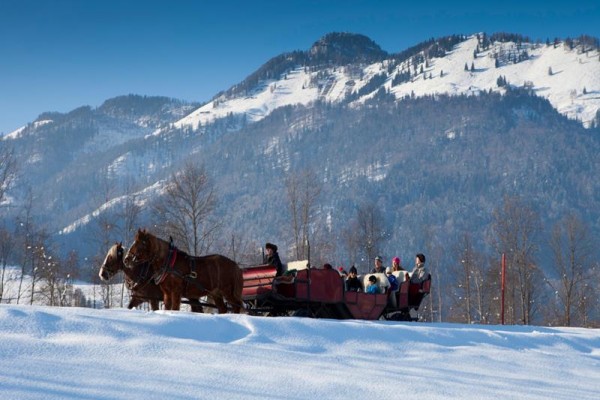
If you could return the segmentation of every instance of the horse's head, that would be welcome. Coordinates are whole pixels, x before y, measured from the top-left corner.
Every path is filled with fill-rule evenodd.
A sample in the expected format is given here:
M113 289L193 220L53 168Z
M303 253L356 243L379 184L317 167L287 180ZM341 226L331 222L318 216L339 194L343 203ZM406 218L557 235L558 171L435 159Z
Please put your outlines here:
M115 243L109 250L101 267L99 273L100 280L107 281L113 276L120 270L122 270L124 266L123 262L124 250L121 243Z
M124 262L126 266L131 268L140 264L149 262L153 258L154 252L153 246L154 238L151 234L139 229L130 248L125 257Z

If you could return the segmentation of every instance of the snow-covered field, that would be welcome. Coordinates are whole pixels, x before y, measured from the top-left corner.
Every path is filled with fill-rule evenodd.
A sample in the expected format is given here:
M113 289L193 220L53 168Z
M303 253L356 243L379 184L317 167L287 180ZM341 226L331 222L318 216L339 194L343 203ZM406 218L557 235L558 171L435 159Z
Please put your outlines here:
M1 304L0 309L0 395L1 399L276 399L397 399L597 399L600 393L600 329L410 323L379 321L341 321L298 318L274 318L227 314L221 315L114 309L57 308Z

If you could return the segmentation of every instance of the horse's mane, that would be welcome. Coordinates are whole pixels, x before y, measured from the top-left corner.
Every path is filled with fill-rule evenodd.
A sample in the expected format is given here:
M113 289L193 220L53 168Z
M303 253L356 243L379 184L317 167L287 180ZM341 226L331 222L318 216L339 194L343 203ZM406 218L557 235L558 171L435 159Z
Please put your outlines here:
M145 230L144 231L140 231L142 234L152 238L152 239L170 246L171 242L161 238ZM176 247L178 256L190 257L190 255L185 251L176 246L174 246Z

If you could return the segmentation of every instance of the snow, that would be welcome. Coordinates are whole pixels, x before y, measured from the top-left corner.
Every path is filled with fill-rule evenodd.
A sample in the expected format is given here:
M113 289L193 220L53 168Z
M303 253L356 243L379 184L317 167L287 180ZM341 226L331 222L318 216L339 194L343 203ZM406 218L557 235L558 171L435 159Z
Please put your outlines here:
M576 48L570 51L561 42L556 48L552 45L525 43L520 51L526 50L530 59L514 64L508 61L496 69L493 54L506 53L518 50L515 42L496 43L488 50L479 52L476 59L473 55L478 43L476 35L472 35L444 57L431 59L427 68L423 65L427 80L421 73L408 82L392 87L391 83L395 74L410 68L406 62L401 64L389 75L384 87L399 99L413 94L418 97L428 95L445 94L454 95L467 94L476 95L483 91L505 92L497 84L498 77L503 75L511 86L522 87L527 83L537 95L548 99L559 112L573 119L578 119L585 126L589 126L600 108L600 66L598 50L582 53ZM353 92L359 91L375 75L387 72L385 67L388 61L363 66L326 68L310 73L300 67L286 74L279 79L262 82L251 95L244 97L228 98L220 97L198 109L174 124L174 128L189 128L196 130L228 115L245 115L248 122L255 122L264 118L277 108L288 105L307 105L318 100L334 103L340 102ZM356 106L374 96L377 89L355 101ZM154 131L155 136L168 131L168 127ZM473 62L474 72L464 70L465 63L470 68ZM551 67L553 74L547 73ZM587 93L583 94L584 87Z
M28 127L29 126L23 126L7 134L2 137L2 140L16 139L22 136L25 131ZM31 126L33 129L55 122L52 120L40 120L32 123Z
M27 127L25 126L23 126L7 134L2 137L2 140L16 139L20 137L22 137L21 136Z
M246 97L235 98L227 101L214 100L205 105L174 124L176 128L190 127L196 130L202 125L206 125L230 114L245 114L249 123L259 121L281 106L292 104L307 104L318 98L318 88L307 87L311 76L302 68L298 68L277 81L267 81L250 95ZM155 134L162 132L158 130Z
M600 106L600 65L598 51L591 51L587 54L580 54L576 49L568 50L561 44L556 47L543 44L536 45L526 44L524 48L529 54L529 60L514 64L509 63L496 68L492 54L507 51L514 47L514 43L497 43L488 50L479 52L475 60L473 54L477 47L477 38L473 36L466 41L459 44L453 51L442 58L433 59L429 68L424 68L428 79L424 79L422 74L412 81L392 88L389 81L388 86L398 99L413 93L418 96L447 93L452 95L461 94L478 93L485 90L502 91L497 84L497 77L504 76L510 85L521 87L527 83L532 84L532 88L537 95L548 99L557 111L573 119L578 119L587 125L591 122ZM470 68L473 62L474 72L464 70L465 63ZM585 86L587 94L582 94ZM552 76L548 73L552 69Z
M123 204L133 197L137 206L144 207L150 199L164 191L165 184L164 180L159 180L153 184L133 194L128 194L116 197L104 203L90 213L87 214L81 217L69 225L59 231L60 235L72 233L80 227L89 223L95 218L97 218L101 213L114 207L117 205Z
M220 398L235 399L375 398L438 399L458 398L463 399L597 399L600 392L600 329L556 328L525 326L495 326L379 321L333 320L286 317L278 318L228 314L220 315L180 312L46 307L1 304L0 309L0 383L2 399L178 399Z

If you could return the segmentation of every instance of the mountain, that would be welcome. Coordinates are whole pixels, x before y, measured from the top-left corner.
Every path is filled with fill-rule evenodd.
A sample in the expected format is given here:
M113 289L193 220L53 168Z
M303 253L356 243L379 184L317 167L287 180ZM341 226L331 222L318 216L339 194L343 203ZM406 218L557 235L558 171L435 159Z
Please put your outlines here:
M202 160L216 184L220 201L217 214L223 225L222 236L214 248L225 249L232 234L244 235L247 241L277 241L283 249L291 247L285 181L289 174L309 167L315 171L323 187L316 212L315 239L327 241L337 262L348 262L341 233L356 215L356 206L371 202L382 211L387 239L381 253L409 259L435 235L440 242L449 244L460 232L469 231L484 243L493 211L504 195L522 195L540 212L546 232L565 213L575 211L590 223L595 232L600 232L600 192L598 188L600 139L600 58L597 39L586 37L540 44L512 34L453 36L429 40L397 54L389 54L364 35L332 33L319 40L309 49L276 56L243 81L201 105L164 98L125 96L108 100L98 108L83 107L66 114L46 113L27 126L4 137L1 145L13 147L19 155L22 173L9 200L16 216L31 192L37 201L33 212L65 249L75 248L88 257L105 253L94 233L102 216L117 216L131 192L144 210L142 225L150 224L148 203L159 195L166 179L189 159Z

